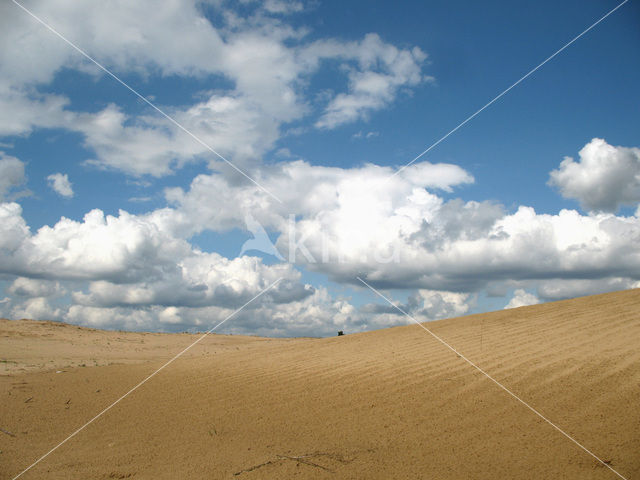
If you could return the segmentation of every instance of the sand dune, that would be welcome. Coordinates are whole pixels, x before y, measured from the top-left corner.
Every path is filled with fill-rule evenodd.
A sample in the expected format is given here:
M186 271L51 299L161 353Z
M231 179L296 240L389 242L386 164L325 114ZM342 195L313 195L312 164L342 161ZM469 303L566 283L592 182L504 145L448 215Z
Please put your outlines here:
M617 476L416 325L325 339L276 339L215 335L209 336L24 475L23 479L180 479L452 479L543 478L612 479ZM428 323L428 327L628 479L640 478L640 290L633 290ZM10 479L197 338L186 334L174 335L107 332L48 322L0 321L0 479Z

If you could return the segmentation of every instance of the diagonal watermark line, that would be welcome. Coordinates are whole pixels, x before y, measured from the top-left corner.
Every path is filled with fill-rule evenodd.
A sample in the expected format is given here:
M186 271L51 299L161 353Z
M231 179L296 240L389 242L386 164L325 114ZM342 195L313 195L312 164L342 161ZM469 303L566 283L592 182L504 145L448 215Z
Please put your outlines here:
M630 0L624 0L618 5L603 16L547 58L490 101L455 127L409 162L400 168L387 178L389 179L397 175L430 151L478 115L483 111L502 97L551 60L575 42L600 23Z
M12 0L12 2L54 34L118 82L180 129L191 137L208 150L213 153L222 160L262 190L280 203L283 201L259 183L246 173L185 127L171 116L161 109L116 75L63 35L16 0Z
M281 277L260 292L202 335L191 344L176 355L151 374L145 378L115 401L76 430L66 438L50 450L13 478L12 480L16 480L47 457L48 456L75 436L125 398L144 384L166 367L172 363L216 329L242 310L248 305L278 284L283 278Z
M368 283L358 276L357 279L376 294L388 302L393 307L410 319L442 344L449 349L511 396L538 416L600 463L606 467L623 480L628 480L607 463L601 459L555 424L549 420L541 413L502 384L470 360L460 352L413 317Z

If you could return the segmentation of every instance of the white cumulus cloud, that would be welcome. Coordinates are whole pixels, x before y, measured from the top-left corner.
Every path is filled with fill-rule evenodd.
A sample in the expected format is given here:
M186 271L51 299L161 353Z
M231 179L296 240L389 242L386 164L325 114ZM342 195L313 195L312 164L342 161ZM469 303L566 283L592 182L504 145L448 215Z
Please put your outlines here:
M580 150L579 154L580 160L576 161L570 157L566 157L560 164L559 168L551 172L549 183L557 188L564 197L578 200L583 207L590 211L600 211L615 212L620 206L627 205L636 206L640 201L640 148L631 148L610 145L603 139L595 138Z
M490 202L446 200L439 194L474 181L469 173L453 165L420 163L391 178L392 169L370 165L354 168L318 167L297 160L261 171L260 183L282 196L283 204L277 203L251 185L229 183L219 175L202 175L193 180L190 190L174 189L166 192L172 207L148 214L167 229L188 237L203 230L224 231L234 228L246 228L242 220L248 212L266 228L277 234L276 248L289 261L326 274L338 282L358 284L356 277L360 276L380 288L418 288L437 291L474 292L496 282L507 281L562 280L616 277L631 280L640 280L640 219L604 213L583 215L574 210L563 210L555 214L539 214L532 207L522 206L509 213L503 205ZM226 210L215 207L221 201L234 207Z
M540 303L540 301L537 296L522 289L515 290L512 298L509 302L503 309L519 308L518 307L533 305Z
M400 88L414 86L429 78L422 74L421 67L427 56L419 47L408 50L401 50L384 42L375 34L368 34L360 43L340 44L333 41L321 41L311 45L307 51L312 55L317 55L317 61L325 58L342 57L353 62L348 68L349 88L347 92L337 94L331 99L324 112L315 125L319 128L332 129L344 124L367 118L369 114L384 107L396 98Z
M51 189L61 196L66 198L70 198L74 196L72 185L68 177L68 174L56 173L50 175L47 177L48 183Z
M7 290L10 294L22 297L48 297L65 293L59 282L46 280L18 277L12 283Z
M366 117L368 113L390 105L400 91L414 87L424 80L421 70L426 55L417 47L400 49L371 34L358 41L341 41L334 39L306 40L306 30L293 28L280 20L282 14L300 11L301 2L272 1L245 5L251 14L238 15L231 4L212 4L208 6L220 14L221 23L214 26L204 15L198 1L166 2L159 9L154 1L102 3L83 3L70 7L64 0L53 0L28 5L36 14L116 74L175 75L202 78L213 76L225 78L229 86L200 94L197 102L184 106L158 105L204 142L239 166L253 170L262 155L273 148L284 124L309 116L316 111L308 98L308 79L330 61L340 63L339 75L347 71L349 85L345 92L333 92L318 125L328 129ZM88 163L104 168L120 170L132 175L166 176L189 162L208 160L214 169L224 165L206 147L154 112L128 116L112 104L98 112L72 111L68 98L38 91L39 87L52 81L64 67L98 76L103 72L84 61L70 48L13 4L2 4L0 14L0 134L28 134L38 128L63 128L84 135L86 146L95 153Z
M18 319L50 320L60 320L62 312L60 308L52 307L47 299L43 297L38 297L32 298L14 307L11 311L11 317Z
M570 298L635 288L640 288L640 281L628 278L614 277L610 278L586 279L550 280L540 282L537 288L538 296L546 300L560 300Z
M172 306L200 307L216 305L225 308L233 308L241 305L279 279L279 283L264 295L264 299L276 304L297 301L313 294L313 288L300 283L300 273L288 264L265 265L259 258L245 256L234 259L228 259L216 253L206 253L194 248L184 239L176 238L146 217L135 216L123 211L116 217L94 210L86 214L82 222L63 218L53 226L44 226L33 235L22 217L19 204L0 204L0 235L0 273L19 276L9 288L9 292L18 296L41 297L64 293L56 281L77 281L71 295L75 304L94 308ZM78 287L78 281L85 282L86 288Z

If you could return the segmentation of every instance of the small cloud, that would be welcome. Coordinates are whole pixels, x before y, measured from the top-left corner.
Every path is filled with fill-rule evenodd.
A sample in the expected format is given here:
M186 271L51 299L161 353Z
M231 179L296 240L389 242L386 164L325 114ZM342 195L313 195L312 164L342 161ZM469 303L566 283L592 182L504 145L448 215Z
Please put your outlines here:
M514 295L510 302L503 309L519 308L518 307L533 305L541 303L537 296L526 291L522 289L518 289L514 291Z
M132 185L138 187L147 188L151 186L152 184L153 183L148 180L142 179L127 179L126 182L127 185Z
M293 156L291 152L288 148L281 148L275 152L275 155L282 158L292 158Z
M576 161L571 157L566 157L560 164L559 168L550 172L550 177L548 184L558 189L563 197L578 200L583 208L589 211L614 212L624 205L635 206L640 202L640 148L632 148L610 145L604 139L594 138L579 151L580 160Z
M320 118L314 124L317 129L330 130L346 124L358 121L367 121L371 114L389 106L396 100L399 94L410 92L423 81L422 65L426 59L426 54L417 47L411 50L400 50L385 43L377 34L367 34L359 44L352 46L353 57L342 64L347 73L349 90L332 96ZM338 51L339 47L334 47L333 55L345 56ZM358 66L354 65L356 59Z
M353 140L354 139L366 139L366 140L377 137L381 134L380 133L376 131L372 131L364 133L365 132L360 131L352 135Z
M14 157L5 155L3 152L0 152L0 200L11 191L25 182L24 163Z
M303 3L299 1L283 0L266 0L264 3L263 8L268 12L272 14L277 14L286 15L303 11L304 7Z
M59 283L48 280L42 280L19 277L6 289L8 293L22 297L28 297L32 298L37 297L47 297L64 294L65 290Z
M144 196L140 197L132 197L127 200L130 202L139 203L143 203L148 202L152 200L152 197L147 196Z
M283 135L283 137L294 136L299 136L304 134L308 132L308 128L300 126L296 127L294 127L286 130Z
M72 187L72 183L70 182L67 174L56 173L48 176L47 179L50 187L57 193L62 196L66 198L70 198L74 196L74 193Z

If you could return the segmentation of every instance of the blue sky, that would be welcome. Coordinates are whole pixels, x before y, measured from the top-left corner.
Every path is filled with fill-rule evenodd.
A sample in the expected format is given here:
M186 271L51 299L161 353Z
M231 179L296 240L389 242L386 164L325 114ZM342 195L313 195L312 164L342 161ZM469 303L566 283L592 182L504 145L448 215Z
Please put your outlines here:
M361 277L421 321L640 286L640 141L638 137L640 66L640 7L631 0L404 171L399 169L620 3L615 1L561 2L371 2L223 1L102 4L95 1L69 7L63 2L27 2L23 5L261 185L259 189L10 1L1 7L0 160L3 240L0 249L0 316L51 319L98 327L169 331L205 330L274 283L278 282L225 325L226 332L272 335L332 335L338 330L357 331L406 323L406 319L356 279ZM262 227L282 258L252 249L239 256L243 243L255 237L263 251L270 247L251 225Z

